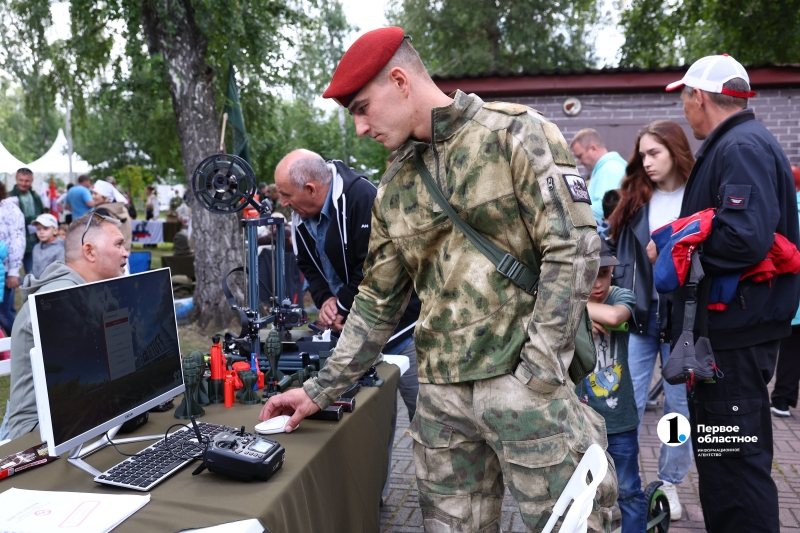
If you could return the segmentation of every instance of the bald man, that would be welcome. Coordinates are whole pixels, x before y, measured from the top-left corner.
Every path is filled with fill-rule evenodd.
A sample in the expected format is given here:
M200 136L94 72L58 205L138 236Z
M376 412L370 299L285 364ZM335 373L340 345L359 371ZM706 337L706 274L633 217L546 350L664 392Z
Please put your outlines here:
M274 174L282 205L292 207L292 241L299 267L308 281L313 301L320 310L318 322L337 331L341 330L347 318L363 277L363 266L368 250L371 222L371 210L378 190L365 176L338 160L326 161L318 154L301 148L290 153L278 165ZM414 417L419 386L413 333L419 314L421 304L415 293L392 336L381 351L385 354L399 354L409 357L410 367L400 379L398 389L408 410L409 420ZM385 502L389 495L388 474L382 495ZM391 457L392 438L389 445L389 456ZM396 420L392 424L394 432Z
M48 291L123 276L129 254L124 245L125 240L119 228L121 222L109 217L103 217L94 213L88 213L74 220L69 226L65 241L65 263L57 261L46 268L38 280L27 274L22 285L23 306L16 318L11 333L11 388L6 415L0 430L0 440L7 438L14 439L34 430L39 423L32 374L30 351L34 346L33 332L28 300L28 296L39 291Z

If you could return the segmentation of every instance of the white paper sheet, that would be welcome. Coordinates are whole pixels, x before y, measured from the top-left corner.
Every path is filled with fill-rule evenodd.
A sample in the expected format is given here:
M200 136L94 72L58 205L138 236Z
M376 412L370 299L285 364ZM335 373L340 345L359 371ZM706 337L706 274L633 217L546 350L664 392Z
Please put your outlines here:
M19 533L50 533L64 531L87 533L105 533L110 531L150 501L150 495L114 495L83 493L28 490L12 488L0 494L0 532Z

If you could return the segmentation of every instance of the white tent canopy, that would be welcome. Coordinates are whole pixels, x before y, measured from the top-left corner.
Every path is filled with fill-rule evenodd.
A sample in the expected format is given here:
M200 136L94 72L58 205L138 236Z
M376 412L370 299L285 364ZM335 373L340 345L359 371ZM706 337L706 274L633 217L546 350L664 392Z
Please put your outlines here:
M66 178L68 179L69 169L68 142L62 129L59 129L58 134L52 146L42 157L27 165L34 173L36 181L47 178L51 174ZM90 165L77 154L73 152L72 167L73 179L82 174L88 173L91 169Z

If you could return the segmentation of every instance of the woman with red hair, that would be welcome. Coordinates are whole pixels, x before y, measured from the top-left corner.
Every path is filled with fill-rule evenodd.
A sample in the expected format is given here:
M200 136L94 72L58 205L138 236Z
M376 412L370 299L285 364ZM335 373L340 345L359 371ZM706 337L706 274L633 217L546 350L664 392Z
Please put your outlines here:
M646 249L653 231L678 218L684 191L694 160L687 137L679 124L665 120L657 120L641 130L620 187L620 201L609 219L612 237L617 243L617 258L621 264L614 271L615 282L618 286L632 290L637 298L633 316L637 327L630 334L628 363L633 383L640 430L648 392L657 357L660 352L663 366L669 357L667 316L669 316L667 297L656 292L653 277L653 266L647 256ZM673 447L661 444L658 476L665 483L662 487L669 500L672 520L681 518L682 510L675 485L682 483L691 465L692 457L691 443ZM689 418L685 386L664 383L664 413L677 412Z
M791 336L781 340L777 366L775 374L776 378L775 387L771 395L771 411L775 416L784 417L790 416L789 407L797 407L798 395L800 384L800 348L800 308L792 322L792 331ZM800 167L791 164L796 190L799 219L800 217Z

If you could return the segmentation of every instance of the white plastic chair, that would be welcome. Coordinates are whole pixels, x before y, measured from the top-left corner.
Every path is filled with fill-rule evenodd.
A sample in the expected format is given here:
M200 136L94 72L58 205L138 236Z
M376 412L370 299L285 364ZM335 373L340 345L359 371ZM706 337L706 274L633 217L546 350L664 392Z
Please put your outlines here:
M560 528L560 533L587 533L588 518L592 510L597 488L607 473L608 463L606 456L602 448L596 444L592 444L585 453L555 505L553 509L553 513L545 526L542 533L550 533L571 502L573 502ZM591 472L593 482L586 484L587 472Z
M0 360L0 376L9 375L10 373L10 358L5 360ZM9 351L11 344L11 340L9 336L4 338L0 339L0 352Z
M0 376L9 375L10 373L10 358L5 360L0 360ZM0 339L0 352L6 351L10 350L11 340L9 336L4 338ZM0 445L6 444L10 440L4 440L0 441Z

